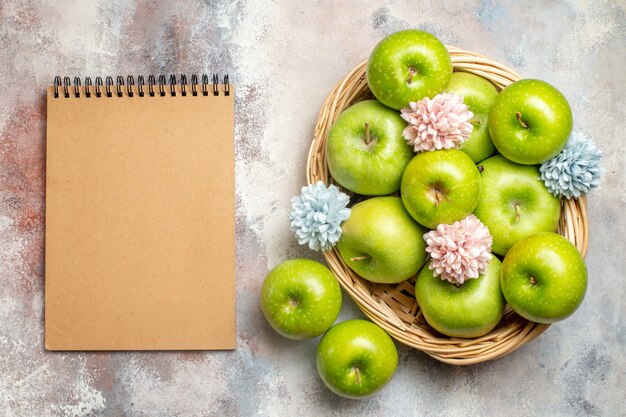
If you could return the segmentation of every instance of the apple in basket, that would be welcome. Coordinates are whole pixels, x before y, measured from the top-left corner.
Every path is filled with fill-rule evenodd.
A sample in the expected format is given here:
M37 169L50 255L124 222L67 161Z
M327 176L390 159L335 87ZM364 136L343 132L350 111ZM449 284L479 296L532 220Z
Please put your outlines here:
M492 140L499 152L509 160L522 164L539 164L557 155L566 144L573 125L571 108L563 95L554 87L543 81L531 79L524 79L511 84L499 93L490 111L488 124Z
M500 155L495 155L485 160L480 163L483 190L474 213L488 228L493 238L492 252L501 255L505 255L511 246L519 240L536 233L544 231L551 232L555 231L560 217L560 200L550 193L540 178L539 168L535 166L521 165L510 161Z
M474 162L480 162L495 153L496 149L492 142L489 132L488 125L488 118L490 110L498 93L494 85L487 80L483 78L473 74L461 72L454 72L446 91L451 92L463 97L463 102L473 114L471 121L473 128L468 138L463 144L460 149L471 157Z
M516 312L528 320L543 323L552 323L570 316L582 302L587 286L587 269L583 258L575 246L566 238L555 233L544 232L533 235L518 242L512 247L504 258L501 276L501 287L507 301Z
M261 294L261 304L264 315L272 328L285 337L298 340L312 338L320 335L330 328L335 321L341 308L342 300L342 294L338 282L330 270L325 266L315 261L306 259L291 259L283 262L270 271L263 284Z
M398 354L394 343L388 334L374 323L363 320L350 320L339 323L331 328L321 339L316 352L316 360L318 372L323 382L334 392L343 396L356 399L366 397L379 390L392 379L398 364Z
M414 154L403 138L402 133L406 125L399 113L384 106L376 100L366 100L353 105L341 113L329 131L326 147L326 154L329 170L333 178L346 189L365 195L385 195L398 191L404 168Z
M409 163L402 177L401 188L402 201L410 215L420 224L432 230L440 224L449 224L462 219L472 213L478 203L481 192L481 185L480 174L477 167L468 155L457 149L442 150L419 152Z
M409 102L415 102L425 97L433 97L442 91L449 83L452 72L451 58L447 49L433 34L419 30L403 30L387 36L378 43L369 56L366 72L368 86L376 98L385 105L398 110L407 106Z
M426 244L423 238L426 229L416 223L409 215L398 197L387 196L371 198L354 205L350 217L342 225L343 233L337 245L341 256L345 263L360 276L371 281L381 283L398 283L407 279L417 273L426 260Z
M499 322L503 315L505 303L500 286L500 279L501 263L496 257L492 257L485 271L477 278L467 280L461 284L450 282L434 275L427 262L418 275L415 286L415 296L426 321L436 330L445 335L453 337L472 338L484 335L493 329Z

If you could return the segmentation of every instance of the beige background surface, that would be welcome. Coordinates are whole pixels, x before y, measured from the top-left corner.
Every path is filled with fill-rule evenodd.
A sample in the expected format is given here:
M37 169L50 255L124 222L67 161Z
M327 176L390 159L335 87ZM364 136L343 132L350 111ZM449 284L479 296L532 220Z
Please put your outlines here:
M219 416L234 415L519 416L624 416L626 329L624 322L626 199L624 133L625 4L622 0L518 1L487 0L459 1L203 1L107 0L83 1L55 0L33 1L5 0L0 3L1 90L0 101L0 416ZM317 111L333 85L366 56L377 41L390 32L410 27L422 28L439 36L444 42L480 52L515 68L524 76L544 79L561 89L572 105L576 129L586 133L604 150L606 172L600 188L590 196L591 243L587 258L590 274L589 292L579 311L515 353L493 362L461 369L442 364L417 351L399 346L400 365L394 380L382 393L366 401L345 400L330 393L316 375L314 356L317 341L293 342L274 334L261 316L258 293L266 271L287 257L312 255L297 245L288 227L289 200L305 182L304 165ZM55 76L228 72L237 88L236 127L238 349L232 353L145 353L83 354L47 353L43 351L43 264L45 89ZM340 319L360 317L352 302L346 299Z

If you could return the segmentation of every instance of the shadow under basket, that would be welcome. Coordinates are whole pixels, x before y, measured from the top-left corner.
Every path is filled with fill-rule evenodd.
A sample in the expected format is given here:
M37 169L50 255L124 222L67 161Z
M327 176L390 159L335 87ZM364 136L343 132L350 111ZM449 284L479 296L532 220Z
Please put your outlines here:
M531 322L514 313L508 305L503 318L494 330L483 336L472 339L453 338L442 335L427 324L414 297L415 277L401 283L388 285L372 283L358 276L344 263L337 248L324 252L325 259L342 286L367 317L387 331L397 341L422 351L440 361L451 364L466 365L482 362L500 357L511 352L537 337L547 329L550 325ZM368 87L366 79L366 62L362 62L334 87L323 104L318 117L306 167L308 185L321 180L327 184L335 183L329 173L325 155L325 145L329 130L340 113L350 106L360 101L374 98ZM478 75L490 81L500 90L521 78L514 70L479 54L448 46L455 71L463 71ZM588 236L587 202L584 196L578 199L562 200L562 211L557 232L569 239L584 256L587 250Z

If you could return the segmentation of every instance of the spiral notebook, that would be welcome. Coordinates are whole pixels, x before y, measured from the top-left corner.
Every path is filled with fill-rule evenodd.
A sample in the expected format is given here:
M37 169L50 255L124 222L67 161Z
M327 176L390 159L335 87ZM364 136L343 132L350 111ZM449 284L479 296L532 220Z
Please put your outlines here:
M57 78L47 92L45 280L45 345L48 350L183 350L234 349L236 341L235 321L234 138L234 90L227 77L192 76L189 80L184 76L130 77L83 79Z

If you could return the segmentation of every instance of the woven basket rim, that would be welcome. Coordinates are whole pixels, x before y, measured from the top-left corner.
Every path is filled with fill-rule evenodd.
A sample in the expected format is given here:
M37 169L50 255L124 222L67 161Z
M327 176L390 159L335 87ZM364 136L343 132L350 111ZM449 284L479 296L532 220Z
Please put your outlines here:
M399 342L422 351L440 361L451 364L466 365L478 363L497 358L512 352L543 333L550 325L531 322L517 315L507 306L504 317L498 326L488 334L474 339L451 338L437 333L425 322L414 297L414 277L399 284L385 285L372 283L356 275L343 261L336 247L323 253L329 267L341 285L365 315L384 329ZM364 99L373 98L366 83L365 70L367 61L363 61L338 82L328 95L319 112L307 160L306 170L308 185L321 180L327 184L335 183L329 173L325 158L325 144L329 130L339 114L349 106ZM492 82L499 90L522 78L516 71L481 54L446 44L455 70L476 74ZM569 239L584 256L588 247L588 225L586 196L575 199L561 199L562 209L557 232Z

